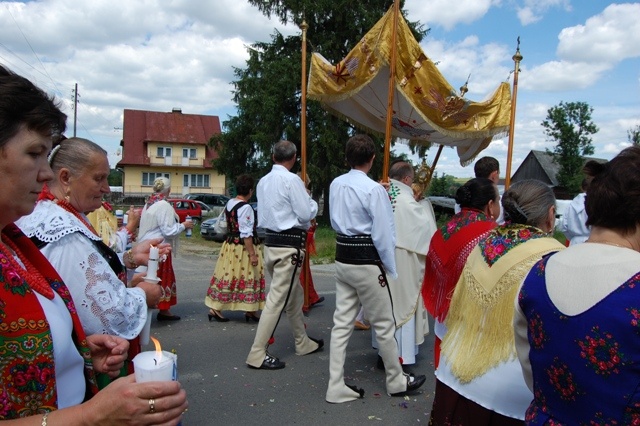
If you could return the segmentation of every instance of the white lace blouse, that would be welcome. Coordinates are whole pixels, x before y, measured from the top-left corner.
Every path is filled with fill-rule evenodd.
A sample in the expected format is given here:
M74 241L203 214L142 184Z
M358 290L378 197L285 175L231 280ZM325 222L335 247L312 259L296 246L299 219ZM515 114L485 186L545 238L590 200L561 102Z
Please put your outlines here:
M47 243L41 250L60 275L70 291L86 334L107 334L114 335L127 339L132 339L138 336L146 321L147 314L146 295L142 289L126 287L111 268L108 262L97 250L92 240L101 240L94 234L75 216L50 201L39 201L32 214L22 218L16 223L29 238L34 236Z

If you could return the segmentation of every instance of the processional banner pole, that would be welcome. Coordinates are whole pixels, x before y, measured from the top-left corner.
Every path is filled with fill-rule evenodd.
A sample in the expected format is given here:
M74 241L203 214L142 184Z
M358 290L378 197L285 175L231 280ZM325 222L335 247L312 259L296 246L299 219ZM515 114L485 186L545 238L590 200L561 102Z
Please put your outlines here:
M396 53L398 17L400 12L399 7L399 0L395 0L394 3L394 8L392 34L392 36L389 79L388 92L388 96L387 111L385 133L384 154L383 158L382 181L384 182L388 181L388 176L390 157L390 153L391 131L393 115L393 105L395 86L396 58L397 52Z
M509 134L508 143L508 149L506 170L505 183L505 190L509 189L511 178L511 167L513 150L516 109L517 93L518 83L519 67L523 57L520 53L519 47L520 45L520 36L517 39L517 49L512 58L515 64L514 67L514 74L511 109Z
M301 86L301 116L300 120L301 130L301 177L306 188L307 185L307 173L306 128L306 99L307 89L306 66L306 33L309 26L304 19L300 26L302 33ZM306 310L309 308L309 286L311 275L310 270L309 249L310 241L307 237L306 250L306 254L303 261L304 262L303 269L304 275L303 288L304 298L303 309Z

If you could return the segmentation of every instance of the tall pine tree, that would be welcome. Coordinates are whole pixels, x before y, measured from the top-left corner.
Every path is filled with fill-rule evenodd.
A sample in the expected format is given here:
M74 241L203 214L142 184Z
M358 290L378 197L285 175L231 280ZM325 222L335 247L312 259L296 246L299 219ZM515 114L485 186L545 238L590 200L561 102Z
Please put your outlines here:
M249 56L245 68L235 68L233 99L237 106L238 116L228 118L223 124L224 132L212 138L211 143L218 151L219 157L213 165L230 179L242 173L249 173L258 179L271 169L271 147L280 139L290 140L300 148L301 86L301 35L285 37L275 30L269 42L257 42L248 48ZM356 2L336 2L325 0L247 0L267 16L277 18L284 23L299 25L304 21L308 24L307 32L309 63L311 52L318 52L333 63L340 61L393 4L392 0L364 0ZM331 180L348 169L344 160L344 143L356 131L348 123L327 113L317 102L307 101L307 168L315 198L321 195L328 201L328 190ZM376 139L381 148L371 175L379 176L382 162L382 140ZM408 22L418 41L426 34L418 22ZM324 214L328 217L328 203L324 202Z

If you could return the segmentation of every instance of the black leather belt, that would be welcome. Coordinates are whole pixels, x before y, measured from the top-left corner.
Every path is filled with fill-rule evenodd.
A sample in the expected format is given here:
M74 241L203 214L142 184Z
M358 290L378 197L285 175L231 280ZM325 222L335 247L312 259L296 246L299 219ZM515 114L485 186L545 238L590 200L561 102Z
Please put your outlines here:
M299 228L292 228L290 229L279 232L267 229L265 233L265 245L269 247L285 247L298 248L305 251L306 243L307 231Z
M381 264L381 260L370 236L368 235L349 236L338 234L336 238L336 261L348 264Z

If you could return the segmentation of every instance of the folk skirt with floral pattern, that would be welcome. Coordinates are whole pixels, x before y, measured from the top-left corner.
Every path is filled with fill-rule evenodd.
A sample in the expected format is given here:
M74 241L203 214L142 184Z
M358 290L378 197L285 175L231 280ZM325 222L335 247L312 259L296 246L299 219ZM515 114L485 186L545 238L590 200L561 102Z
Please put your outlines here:
M254 245L255 250L258 257L258 266L251 265L249 254L243 244L224 242L220 252L205 300L205 304L210 308L218 310L233 310L250 312L263 309L265 303L266 295L262 250L260 245Z

